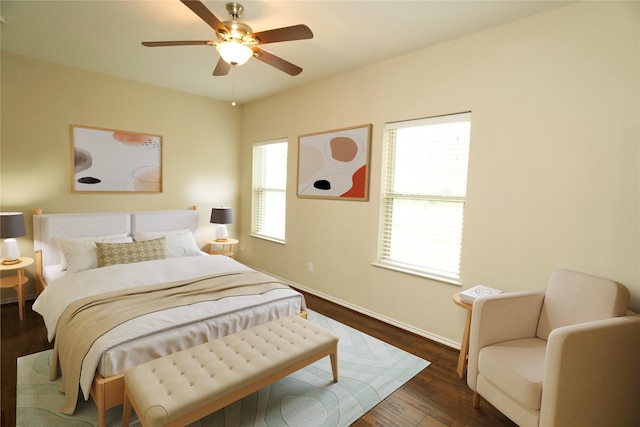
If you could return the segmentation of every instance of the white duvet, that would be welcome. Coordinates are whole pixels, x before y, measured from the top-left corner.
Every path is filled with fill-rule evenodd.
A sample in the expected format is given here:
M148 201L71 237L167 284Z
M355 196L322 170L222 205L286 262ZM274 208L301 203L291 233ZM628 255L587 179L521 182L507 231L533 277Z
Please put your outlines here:
M180 307L149 314L124 323L103 335L93 345L83 363L80 384L84 397L88 399L90 387L99 364L99 373L105 377L120 373L137 364L231 333L286 315L298 313L305 308L303 296L292 289L278 289L259 295L232 297ZM47 329L49 342L55 338L58 320L68 305L81 298L111 291L200 277L220 272L247 271L253 270L227 256L211 256L207 255L159 260L109 266L66 275L50 283L33 304L33 309L43 317Z

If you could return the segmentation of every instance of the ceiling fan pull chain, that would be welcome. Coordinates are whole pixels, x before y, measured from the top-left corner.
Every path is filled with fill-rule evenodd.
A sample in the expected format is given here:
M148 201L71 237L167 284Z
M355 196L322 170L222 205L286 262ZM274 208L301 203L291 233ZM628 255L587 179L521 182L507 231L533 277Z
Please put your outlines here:
M235 93L234 89L235 85L235 66L232 66L231 71L231 97L232 99L231 104L234 108L236 106L235 97Z

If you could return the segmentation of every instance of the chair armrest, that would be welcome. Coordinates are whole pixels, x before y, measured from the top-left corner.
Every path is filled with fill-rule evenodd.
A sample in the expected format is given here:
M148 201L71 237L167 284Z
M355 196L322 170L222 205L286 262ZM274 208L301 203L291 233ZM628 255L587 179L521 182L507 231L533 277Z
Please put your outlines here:
M545 290L534 291L516 292L478 298L475 302L472 309L471 338L470 345L473 346L474 340L478 348L501 342L515 339L535 337L539 318L545 294Z
M543 392L542 399L540 425L551 426L582 425L640 426L640 364L637 359L640 352L640 315L619 317L558 328L552 331L548 341Z
M535 337L538 322L546 290L515 292L477 298L473 305L469 347L467 383L475 392L475 386L478 373L477 365L478 353L483 347L500 342L516 339Z

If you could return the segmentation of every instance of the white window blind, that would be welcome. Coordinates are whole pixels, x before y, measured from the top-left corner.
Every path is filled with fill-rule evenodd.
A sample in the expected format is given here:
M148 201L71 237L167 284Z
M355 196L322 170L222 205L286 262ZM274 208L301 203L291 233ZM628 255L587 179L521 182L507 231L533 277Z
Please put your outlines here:
M459 283L460 263L470 135L471 112L424 119L386 124L384 142L379 251L379 264L413 272L449 282Z
M287 165L287 155L288 145L286 140L271 141L255 143L253 148L252 209L252 234L257 236L279 241L285 241L286 199Z

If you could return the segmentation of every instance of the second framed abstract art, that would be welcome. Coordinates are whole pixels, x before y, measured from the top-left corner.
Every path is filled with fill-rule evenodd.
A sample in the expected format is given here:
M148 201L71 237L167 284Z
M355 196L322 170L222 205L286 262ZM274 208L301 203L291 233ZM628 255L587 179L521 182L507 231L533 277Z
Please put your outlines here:
M368 201L369 193L369 166L372 124L358 126L304 135L299 136L297 195L302 198L318 198L346 200Z

